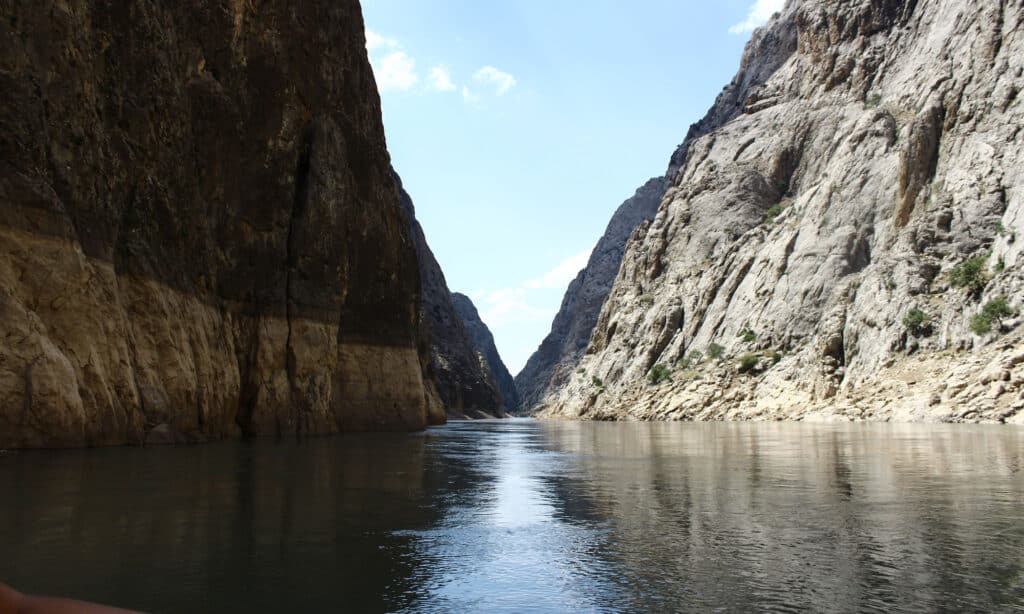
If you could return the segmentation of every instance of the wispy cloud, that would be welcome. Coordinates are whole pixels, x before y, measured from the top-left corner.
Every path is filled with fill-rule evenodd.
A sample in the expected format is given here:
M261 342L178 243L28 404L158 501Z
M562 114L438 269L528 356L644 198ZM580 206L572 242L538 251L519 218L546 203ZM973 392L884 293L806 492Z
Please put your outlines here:
M589 249L565 259L540 277L529 280L524 284L526 288L534 289L545 288L565 288L586 265L593 249Z
M480 96L472 91L467 87L463 85L461 92L462 97L465 103L472 105L477 105L480 101Z
M429 74L429 84L431 88L436 91L443 92L453 91L458 88L452 80L451 74L448 68L442 65L432 67Z
M415 69L415 60L402 51L393 51L378 60L371 60L378 86L381 91L395 90L402 91L408 90L415 86L419 79Z
M493 86L497 95L503 95L516 86L517 82L513 75L498 69L492 66L484 66L477 71L473 76L473 80L480 84L489 85Z
M741 34L749 32L766 23L775 13L780 11L784 8L785 0L756 0L749 10L745 20L730 27L729 32L733 34Z
M400 46L397 40L392 38L386 37L372 30L366 30L366 46L369 51L373 51L377 49L396 49Z
M506 288L478 294L474 298L480 310L482 320L490 327L498 329L514 324L528 322L544 322L550 320L554 314L549 311L530 304L526 288Z

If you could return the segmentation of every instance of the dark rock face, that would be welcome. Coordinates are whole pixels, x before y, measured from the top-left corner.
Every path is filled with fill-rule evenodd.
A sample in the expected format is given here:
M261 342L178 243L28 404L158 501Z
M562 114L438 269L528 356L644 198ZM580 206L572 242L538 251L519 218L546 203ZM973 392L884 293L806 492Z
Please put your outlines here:
M475 306L469 297L459 293L452 293L452 301L467 333L471 344L478 358L485 366L496 386L500 394L504 409L509 412L514 413L518 411L520 406L519 396L513 378L501 358L494 341L493 335L487 326L482 320Z
M374 79L366 55L361 12L357 0L246 3L228 0L190 0L184 4L131 0L9 0L0 5L0 261L0 447L106 445L141 442L154 427L195 440L251 435L422 428L427 422L429 387L424 385L418 348L419 281L415 248L389 164Z
M653 218L669 183L666 178L653 178L639 188L635 194L617 209L592 254L585 269L569 285L560 308L554 319L551 331L514 380L520 396L522 409L528 411L543 399L546 393L562 385L573 373L576 365L586 349L604 302L618 273L627 241L637 226Z
M424 377L435 382L440 403L452 418L471 418L500 417L504 415L501 396L486 363L481 361L454 303L454 298L448 287L440 266L430 249L421 226L416 220L413 202L399 181L402 205L409 220L418 258L422 295L419 320L429 359L424 365Z

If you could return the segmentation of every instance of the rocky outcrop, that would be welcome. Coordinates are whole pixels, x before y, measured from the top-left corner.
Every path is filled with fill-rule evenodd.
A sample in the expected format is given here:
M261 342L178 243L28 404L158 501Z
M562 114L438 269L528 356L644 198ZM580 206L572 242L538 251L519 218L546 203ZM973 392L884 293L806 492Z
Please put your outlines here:
M1024 111L1018 95L1024 70L1024 5L1018 0L794 0L749 42L738 74L671 159L671 182L653 221L635 231L576 374L543 400L545 415L619 419L807 419L826 416L845 419L1021 421L1024 353L1019 315L1023 302L1024 156L1020 135Z
M513 413L517 412L520 406L519 397L514 380L501 358L490 330L482 320L477 309L469 297L460 293L452 293L452 302L467 334L471 345L482 367L496 386L501 398L501 404L505 411Z
M419 264L422 298L419 313L422 346L427 357L423 365L425 379L436 385L436 396L431 392L430 412L438 415L445 410L453 418L477 418L504 417L504 411L500 392L485 362L481 361L457 309L454 296L450 291L441 268L429 247L421 225L416 221L413 201L395 175L399 185L402 205L407 214Z
M639 188L632 197L619 206L591 255L586 266L569 285L550 332L514 380L525 410L531 409L548 394L568 382L586 348L604 302L620 267L627 240L639 224L652 219L668 185L666 178L653 178Z
M0 447L106 445L158 440L198 440L254 435L421 428L427 423L427 397L418 350L419 283L415 249L390 168L374 80L365 52L362 18L357 0L246 3L223 0L193 0L185 6L147 1L17 0L0 5L0 323Z

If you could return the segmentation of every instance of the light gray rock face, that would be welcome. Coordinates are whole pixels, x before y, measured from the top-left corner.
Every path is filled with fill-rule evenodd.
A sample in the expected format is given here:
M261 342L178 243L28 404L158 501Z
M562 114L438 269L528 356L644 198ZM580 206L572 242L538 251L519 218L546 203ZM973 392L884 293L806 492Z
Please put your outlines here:
M618 208L590 257L587 265L570 284L553 322L551 331L517 376L515 382L522 399L522 409L527 410L533 407L550 392L567 382L586 348L600 312L601 306L608 295L620 266L627 239L638 225L653 218L668 183L665 178L653 178L639 188L635 194Z
M500 356L491 332L481 318L477 309L469 297L459 293L452 293L451 298L454 307L461 320L471 345L483 370L488 374L499 392L504 411L515 413L519 409L520 401L514 380Z
M651 179L618 208L597 245L587 266L570 285L552 325L552 330L515 380L525 409L534 408L551 393L566 384L576 372L578 363L587 347L602 307L620 268L627 240L638 226L653 219L659 204L685 160L690 147L696 140L715 130L742 112L752 90L761 86L788 58L796 50L796 35L794 29L761 29L754 33L743 54L740 71L735 79L724 88L705 117L691 126L683 142L673 153L665 176Z
M421 225L416 220L413 202L396 174L401 202L411 226L411 232L417 255L422 298L419 313L421 356L429 356L429 361L423 361L424 381L435 383L437 395L428 394L428 410L434 423L443 422L442 411L437 408L438 401L446 414L453 418L480 418L504 416L501 394L485 362L481 362L470 337L457 310L442 270L428 244Z
M1024 114L1019 92L1024 82L1024 5L1021 0L792 0L769 25L753 34L738 74L671 159L672 182L652 222L634 231L586 352L569 381L544 396L545 414L614 419L765 419L834 416L856 419L1017 421L1020 417L1024 356L1017 316L992 317L992 333L978 334L969 323L991 300L1004 295L1015 312L1024 307L1022 256L1024 241L1024 158L1021 136ZM983 263L975 289L958 287L955 269L972 257ZM915 308L927 315L925 327L907 326L907 316ZM944 373L963 383L950 390ZM973 381L990 370L999 377ZM706 358L720 348L721 359Z

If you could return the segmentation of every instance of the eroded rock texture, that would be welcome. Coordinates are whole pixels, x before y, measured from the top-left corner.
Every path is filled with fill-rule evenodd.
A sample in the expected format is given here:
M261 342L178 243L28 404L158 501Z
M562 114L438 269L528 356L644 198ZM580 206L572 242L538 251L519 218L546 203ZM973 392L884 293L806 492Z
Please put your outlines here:
M455 309L461 320L480 365L486 371L498 390L502 406L505 411L515 413L520 407L519 395L514 381L498 352L492 333L482 320L476 307L468 296L458 293L452 293L452 301Z
M357 0L266 1L194 0L176 4L143 0L8 0L0 8L0 447L99 445L141 442L156 427L155 438L196 440L251 435L422 428L427 422L427 395L417 349L419 294L416 253L390 169L374 79L366 57L361 13Z
M413 201L399 183L402 205L411 224L411 232L416 248L421 284L422 300L419 313L422 355L428 358L423 362L424 377L429 383L428 388L436 385L436 395L431 390L428 411L442 422L445 410L452 418L475 418L500 417L504 415L502 397L486 362L480 360L472 340L456 307L456 299L448 287L443 271L429 247L421 225L416 221Z
M752 36L738 74L671 159L671 183L653 221L634 233L576 375L542 401L547 414L612 419L768 419L830 416L857 419L1021 421L1024 407L1024 352L1017 315L994 317L990 333L972 331L970 322L991 300L1006 296L1012 311L1024 309L1022 250L1024 243L1024 111L1019 94L1024 78L1024 4L1017 0L791 0L780 15ZM955 269L973 256L983 262L976 284L958 285ZM908 317L915 308L926 316L922 327Z
M638 189L634 196L624 202L616 211L590 257L587 265L570 284L552 324L553 328L514 380L522 400L522 407L527 410L536 406L545 396L568 382L587 346L604 302L608 295L620 267L627 240L639 224L652 219L668 184L665 178L653 178Z

